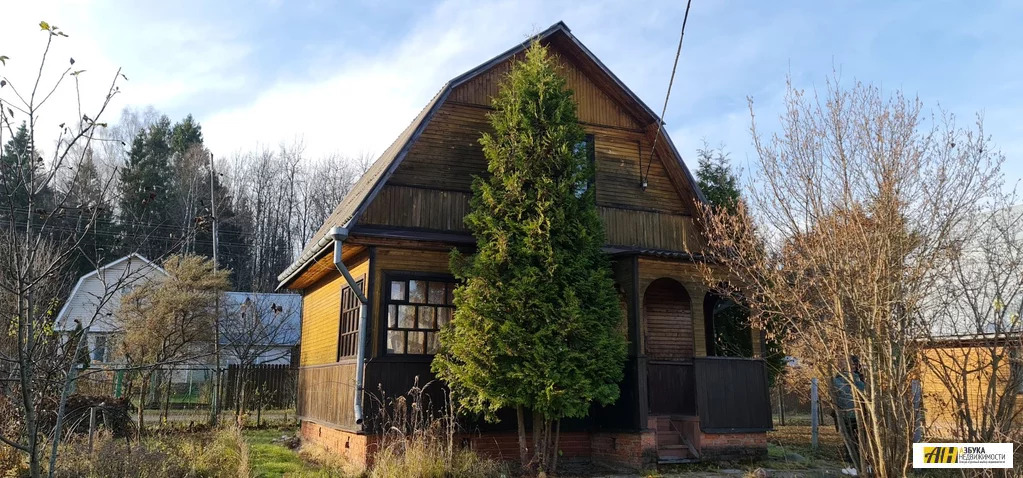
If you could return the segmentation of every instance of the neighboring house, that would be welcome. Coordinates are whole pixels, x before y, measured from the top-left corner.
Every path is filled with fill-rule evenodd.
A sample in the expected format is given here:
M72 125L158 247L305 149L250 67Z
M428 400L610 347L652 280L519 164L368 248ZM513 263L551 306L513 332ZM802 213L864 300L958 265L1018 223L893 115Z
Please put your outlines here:
M1002 422L1023 423L1023 347L1023 218L1023 204L982 215L968 224L969 238L960 251L963 255L953 267L954 276L941 285L928 303L933 312L928 318L931 336L924 341L920 373L925 416L924 424L930 433L940 437L953 437L958 428L970 427L980 429L991 426L992 417L1013 418Z
M964 420L973 420L972 426L978 429L991 426L990 417L996 416L1002 406L1014 417L1011 423L1023 424L1023 362L1023 334L1017 332L1012 334L990 334L937 338L928 342L923 351L925 362L921 369L922 403L924 410L924 425L929 435L945 438L955 437L957 431ZM997 368L992 365L994 360L1003 361Z
M382 389L392 397L435 378L429 368L437 345L437 331L452 318L454 279L449 269L449 252L456 247L471 252L475 241L464 225L474 176L487 175L487 163L477 139L490 128L487 117L500 82L528 45L523 43L448 82L355 185L293 263L279 276L281 288L302 291L303 311L298 408L302 436L365 464L377 438L372 420L356 421L356 397L365 404L364 416L373 417L368 396ZM658 117L559 22L537 37L557 55L578 104L578 112L596 168L596 202L607 233L606 253L612 258L614 276L627 313L629 350L619 401L608 407L594 407L587 419L562 421L561 446L564 457L610 462L640 468L659 462L766 454L766 431L772 428L765 366L762 360L706 356L713 301L696 263L704 240L695 217L705 201L684 161L662 128L658 134ZM479 449L517 459L514 417L505 414L501 424L472 423L474 434L463 438ZM350 234L343 241L342 260L370 300L365 343L358 343L361 303L333 264L334 227L345 227ZM763 350L759 332L753 331L755 350ZM364 369L363 390L357 389L358 368ZM355 362L360 346L365 350L365 364Z
M169 277L165 270L137 253L133 253L103 266L81 277L72 290L67 300L57 315L55 326L56 332L71 333L76 329L76 320L84 327L90 327L87 344L90 360L96 366L124 363L115 354L122 329L115 317L123 296L139 285L153 281L161 281Z
M302 299L300 295L288 293L271 293L229 292L224 294L221 318L221 340L223 355L223 363L254 365L264 364L287 365L292 363L294 352L298 345L300 336Z
M123 296L144 283L165 280L169 275L164 269L138 254L131 254L103 266L81 277L57 316L54 329L67 335L75 330L77 322L90 327L87 344L92 367L114 368L125 363L116 353L123 330L115 315ZM221 324L222 364L227 365L240 363L253 364L290 364L298 342L301 323L301 298L298 294L272 293L226 292L221 307ZM181 365L182 369L190 367L198 369L213 367L216 362L212 356L190 365ZM184 370L175 374L175 382L187 380Z

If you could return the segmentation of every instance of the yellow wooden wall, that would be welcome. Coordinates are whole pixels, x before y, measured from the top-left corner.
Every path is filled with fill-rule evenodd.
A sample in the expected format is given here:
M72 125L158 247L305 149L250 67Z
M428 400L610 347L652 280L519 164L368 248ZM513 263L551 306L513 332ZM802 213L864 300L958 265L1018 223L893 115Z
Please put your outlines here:
M303 319L301 335L300 362L301 367L337 362L337 343L340 321L340 290L346 283L340 273L335 270L328 273L311 286L303 290ZM368 254L361 254L348 264L352 276L357 280L367 275L369 270Z
M953 438L956 422L956 415L959 408L958 395L964 392L968 404L965 408L974 420L980 421L984 414L984 401L989 395L987 390L993 371L991 364L991 348L986 346L976 347L950 347L925 348L920 369L920 376L925 412L925 426L931 435L943 438ZM1010 369L1007 353L1001 349L995 349L1006 360L999 367L999 372L996 381L1001 390L1007 391L1010 384ZM967 377L966 384L954 387L955 393L951 392L941 377L947 373L952 377L961 378L964 373ZM1017 399L1017 410L1023 409L1023 400ZM1018 418L1023 423L1023 414Z

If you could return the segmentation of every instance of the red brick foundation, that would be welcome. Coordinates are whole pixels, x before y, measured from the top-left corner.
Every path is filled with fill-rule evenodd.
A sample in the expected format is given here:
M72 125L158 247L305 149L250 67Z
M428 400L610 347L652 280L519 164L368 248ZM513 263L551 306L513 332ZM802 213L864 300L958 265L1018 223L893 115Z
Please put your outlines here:
M301 421L301 439L321 446L348 459L349 461L367 469L372 463L372 455L375 451L377 443L376 437L333 428L308 421Z
M767 455L767 436L765 432L755 433L737 433L711 434L700 432L696 446L700 451L702 459L710 461L721 460L743 461L762 458Z
M559 448L562 452L561 459L568 461L587 461L617 468L636 470L652 469L657 467L657 438L654 429L641 432L562 432L559 442ZM377 437L332 428L307 421L301 421L301 436L303 440L320 445L360 466L370 467L377 445ZM699 432L693 445L698 449L703 460L745 460L765 456L767 452L766 433L709 434ZM458 438L461 443L484 455L507 461L518 462L518 435L514 432L496 432L492 433L462 435Z
M653 469L657 464L657 454L656 433L651 430L637 433L610 433L600 432L591 434L590 440L591 460L596 463L617 468L622 467L635 470Z

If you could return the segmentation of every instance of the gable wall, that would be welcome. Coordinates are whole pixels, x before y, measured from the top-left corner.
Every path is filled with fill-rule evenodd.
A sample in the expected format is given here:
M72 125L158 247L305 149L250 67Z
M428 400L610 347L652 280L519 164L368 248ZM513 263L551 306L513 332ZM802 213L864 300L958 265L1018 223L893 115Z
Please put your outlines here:
M115 316L123 295L132 288L152 280L162 280L166 276L161 272L138 260L132 259L109 267L83 280L68 301L64 315L60 316L54 327L58 330L71 330L75 328L74 319L80 320L84 326L91 326L91 333L121 332L121 327Z
M579 115L585 131L594 136L595 147L597 204L606 227L609 244L669 250L697 250L700 243L688 206L676 189L659 157L654 155L651 162L652 137L644 133L639 123L572 64L562 59L563 71L579 105ZM410 149L409 153L359 220L359 224L467 233L462 218L468 210L473 177L487 175L487 165L479 141L481 133L491 131L487 118L492 97L510 66L507 61L453 90ZM648 186L643 190L640 177L648 172Z

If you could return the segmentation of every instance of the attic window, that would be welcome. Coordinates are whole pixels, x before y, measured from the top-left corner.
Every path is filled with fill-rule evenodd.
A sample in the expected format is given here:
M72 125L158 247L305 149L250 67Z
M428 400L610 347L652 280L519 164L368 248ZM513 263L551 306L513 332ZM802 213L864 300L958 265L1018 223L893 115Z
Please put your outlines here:
M592 188L594 184L595 168L595 147L594 134L586 134L582 142L575 144L575 150L577 153L582 152L586 158L586 162L580 165L582 167L589 167L593 169L593 175L589 177L586 181L579 182L576 186L575 193L576 197L581 197L587 191Z
M438 331L450 322L454 311L453 299L454 281L440 279L411 277L406 279L392 280L388 281L386 306L387 326L386 346L388 354L405 354L409 355L428 354L435 354L439 347Z

